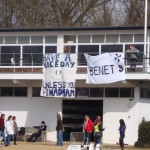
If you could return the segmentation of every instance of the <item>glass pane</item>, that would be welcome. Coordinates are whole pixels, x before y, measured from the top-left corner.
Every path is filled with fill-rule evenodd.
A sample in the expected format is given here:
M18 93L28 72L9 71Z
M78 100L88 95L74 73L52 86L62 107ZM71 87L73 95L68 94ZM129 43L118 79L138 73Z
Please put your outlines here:
M84 53L87 53L91 55L98 55L99 53L99 45L79 45L78 48L78 65L86 65L86 61L84 55Z
M106 35L106 43L118 43L118 37L120 36L116 35Z
M101 48L101 53L112 52L123 52L123 45L102 45Z
M120 97L134 97L134 89L132 88L120 88Z
M1 87L1 96L13 96L13 87Z
M32 97L40 97L41 87L33 87L32 90Z
M92 38L92 43L104 43L104 35L93 35Z
M31 44L43 44L43 36L31 36Z
M57 53L57 46L45 46L45 53Z
M43 49L43 46L23 46L23 66L42 66Z
M0 36L0 44L3 44L3 36Z
M89 88L76 88L76 96L85 96L89 97Z
M90 97L103 97L104 95L103 94L103 90L104 92L103 88L90 88Z
M142 34L135 34L134 37L134 41L137 42L144 42L144 35Z
M73 46L64 46L64 53L75 53L75 48L77 47Z
M128 34L124 34L120 35L120 42L133 42L133 35L131 34L132 35Z
M140 88L140 98L146 98L146 93L145 90L146 92L145 88Z
M53 43L57 43L57 36L53 35L55 36L45 36L45 42L46 44Z
M76 35L65 35L64 38L64 43L76 43Z
M18 36L18 44L29 44L30 42L30 37L28 36Z
M79 35L78 38L78 42L81 43L90 43L90 37L92 36L88 35Z
M105 88L105 97L119 97L119 88Z
M14 87L14 96L17 96L22 97L27 96L27 87Z
M17 36L5 36L5 44L16 44L16 42Z
M1 49L1 65L4 66L19 66L20 64L20 46L2 46Z

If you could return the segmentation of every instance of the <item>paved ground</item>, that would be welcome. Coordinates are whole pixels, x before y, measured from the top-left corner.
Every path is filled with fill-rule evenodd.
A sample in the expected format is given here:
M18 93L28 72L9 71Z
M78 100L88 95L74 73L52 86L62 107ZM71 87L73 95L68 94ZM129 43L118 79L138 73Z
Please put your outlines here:
M15 145L11 144L10 146L6 147L4 147L4 146L0 148L0 150L7 150L5 149L10 150L67 150L69 143L67 142L64 143L64 146L55 146L55 143L49 142L44 143L40 142L32 143L18 142L17 145ZM118 150L121 148L117 145L104 145L103 148L105 150ZM130 146L126 146L125 149L126 150L150 150L150 148L145 149L135 148Z

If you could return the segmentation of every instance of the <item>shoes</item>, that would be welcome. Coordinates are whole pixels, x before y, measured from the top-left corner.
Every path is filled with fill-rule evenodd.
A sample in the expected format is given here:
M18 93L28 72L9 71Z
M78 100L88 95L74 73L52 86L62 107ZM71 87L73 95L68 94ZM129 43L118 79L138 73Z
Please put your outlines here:
M10 145L6 144L5 147L9 146Z
M14 145L17 145L15 142Z

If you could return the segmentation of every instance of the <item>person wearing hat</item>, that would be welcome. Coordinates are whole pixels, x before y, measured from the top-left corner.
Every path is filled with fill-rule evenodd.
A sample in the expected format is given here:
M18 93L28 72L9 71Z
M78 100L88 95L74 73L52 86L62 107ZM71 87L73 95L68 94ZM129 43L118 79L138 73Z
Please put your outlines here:
M97 116L95 121L94 122L94 143L95 147L99 144L100 147L102 135L102 131L106 130L104 129L106 128L102 128L102 126L101 117L99 116Z

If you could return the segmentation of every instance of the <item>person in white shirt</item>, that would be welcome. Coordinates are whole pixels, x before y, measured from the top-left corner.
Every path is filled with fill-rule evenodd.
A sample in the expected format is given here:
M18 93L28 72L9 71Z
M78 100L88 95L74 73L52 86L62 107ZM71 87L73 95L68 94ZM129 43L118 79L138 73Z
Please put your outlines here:
M14 140L14 127L13 120L11 119L13 119L11 115L10 115L7 120L6 123L6 133L7 135L6 140L8 144L9 146L10 144L10 139L13 138Z

